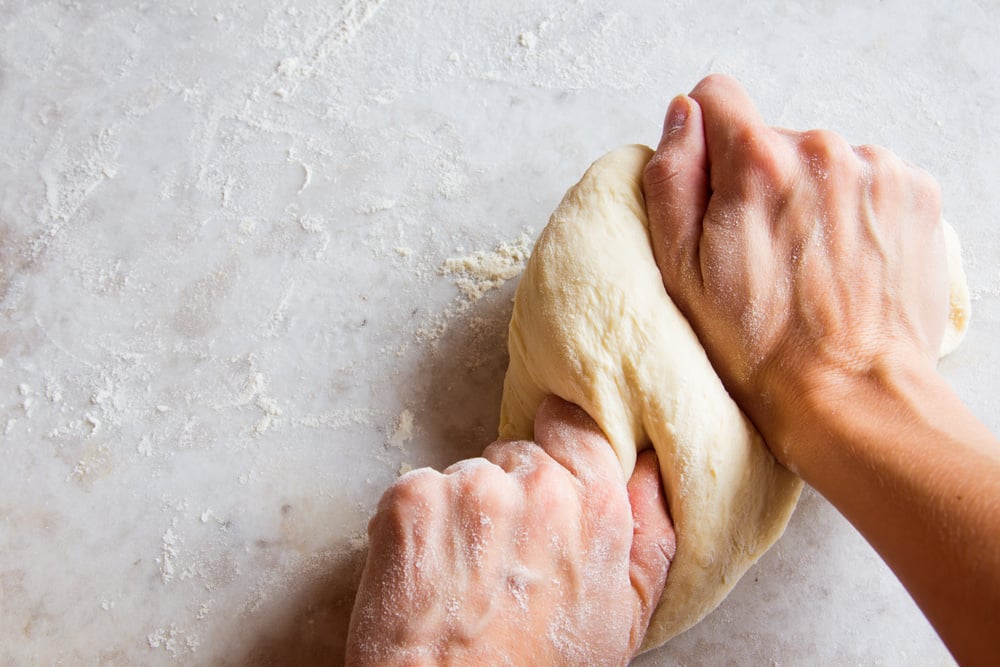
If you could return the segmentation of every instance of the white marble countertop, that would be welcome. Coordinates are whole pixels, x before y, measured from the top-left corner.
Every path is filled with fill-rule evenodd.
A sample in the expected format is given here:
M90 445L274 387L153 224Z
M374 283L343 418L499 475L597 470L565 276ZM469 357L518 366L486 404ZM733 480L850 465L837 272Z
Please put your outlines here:
M740 77L774 125L833 128L855 143L882 143L933 173L944 187L945 213L964 239L975 319L964 345L941 369L989 427L999 431L1000 193L1000 9L993 3L965 0L820 3L785 1L552 2L246 1L4 0L0 10L0 665L339 664L368 517L381 491L404 469L476 455L495 433L513 278L475 298L444 261L528 245L566 189L595 157L624 142L655 143L666 103L711 70ZM951 659L904 591L864 541L819 497L807 491L786 535L710 618L637 664L947 664Z

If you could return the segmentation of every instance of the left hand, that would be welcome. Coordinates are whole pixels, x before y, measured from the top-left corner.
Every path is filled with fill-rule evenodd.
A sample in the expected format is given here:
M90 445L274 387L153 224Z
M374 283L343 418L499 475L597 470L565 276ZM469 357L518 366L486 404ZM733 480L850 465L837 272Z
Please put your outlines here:
M450 663L462 664L626 664L640 644L661 595L675 547L675 537L662 492L656 456L651 450L640 455L632 478L626 485L618 460L595 422L581 409L552 396L541 404L534 423L537 442L494 442L480 458L460 462L439 473L425 467L402 476L385 492L369 525L370 547L351 620L347 653L348 665Z

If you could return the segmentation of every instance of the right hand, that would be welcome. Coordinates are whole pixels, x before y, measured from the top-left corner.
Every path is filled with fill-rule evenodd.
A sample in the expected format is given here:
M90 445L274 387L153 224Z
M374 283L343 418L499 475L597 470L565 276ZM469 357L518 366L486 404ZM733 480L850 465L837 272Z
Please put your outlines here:
M948 283L938 186L927 173L910 166L884 148L852 145L827 131L795 132L767 127L743 88L731 78L715 75L702 80L689 96L680 96L671 103L661 142L643 177L654 252L668 293L691 323L729 391L755 423L780 461L794 468L797 451L794 425L808 419L814 406L848 400L859 383L877 384L902 369L933 369L947 317Z

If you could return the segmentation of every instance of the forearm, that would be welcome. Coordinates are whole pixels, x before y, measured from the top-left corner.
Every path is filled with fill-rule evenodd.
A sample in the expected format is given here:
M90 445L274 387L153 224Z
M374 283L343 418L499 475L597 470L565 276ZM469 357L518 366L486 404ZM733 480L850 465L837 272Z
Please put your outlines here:
M787 437L796 439L789 450L797 454L788 462L852 522L897 574L955 656L962 664L982 664L994 660L1000 649L1000 635L996 635L996 618L1000 597L1000 442L974 417L937 373L910 365L901 365L851 387L843 396L817 397Z

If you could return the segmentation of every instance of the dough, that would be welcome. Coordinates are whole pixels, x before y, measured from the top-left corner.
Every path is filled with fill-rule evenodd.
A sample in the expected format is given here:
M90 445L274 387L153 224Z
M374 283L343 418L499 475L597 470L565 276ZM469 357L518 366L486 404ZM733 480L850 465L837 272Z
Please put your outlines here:
M545 395L554 394L581 406L597 421L613 446L627 478L634 468L637 452L651 443L658 454L664 486L677 537L677 549L661 602L652 619L642 649L654 648L698 622L721 602L745 572L781 535L796 504L803 483L774 459L754 427L728 395L692 329L666 293L651 250L640 178L652 151L645 146L625 146L599 159L566 195L539 238L517 290L508 341L510 359L501 405L500 432L501 438L532 439L534 412ZM968 296L963 277L957 296L953 288L948 350L956 345L968 320ZM949 252L958 257L957 240L949 231Z

